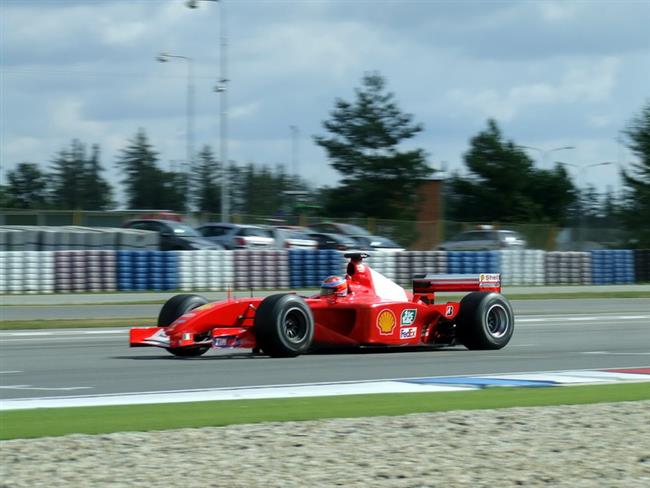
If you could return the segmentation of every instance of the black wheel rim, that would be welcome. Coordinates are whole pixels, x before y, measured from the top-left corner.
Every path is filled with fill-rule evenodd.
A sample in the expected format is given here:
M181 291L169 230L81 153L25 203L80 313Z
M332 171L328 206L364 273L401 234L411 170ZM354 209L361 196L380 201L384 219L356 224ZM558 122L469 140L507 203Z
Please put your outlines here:
M493 304L488 310L486 315L488 332L493 338L501 338L508 332L510 325L509 315L504 307L499 304Z
M287 311L284 316L281 324L284 337L290 342L294 344L298 344L305 340L308 333L308 324L307 319L303 311L297 308L292 308Z

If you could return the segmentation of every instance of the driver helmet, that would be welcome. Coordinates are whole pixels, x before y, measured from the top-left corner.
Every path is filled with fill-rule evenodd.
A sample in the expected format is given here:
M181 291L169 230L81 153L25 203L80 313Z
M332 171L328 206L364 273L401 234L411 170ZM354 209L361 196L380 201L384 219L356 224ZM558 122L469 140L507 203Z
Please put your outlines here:
M321 296L346 296L348 292L348 286L347 282L344 277L336 276L330 276L321 283Z

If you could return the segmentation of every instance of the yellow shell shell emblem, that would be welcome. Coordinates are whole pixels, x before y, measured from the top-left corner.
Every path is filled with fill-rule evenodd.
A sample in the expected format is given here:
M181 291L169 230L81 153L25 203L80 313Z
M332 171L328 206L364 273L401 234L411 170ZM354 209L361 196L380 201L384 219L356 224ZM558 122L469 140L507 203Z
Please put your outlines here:
M393 331L396 325L396 319L394 314L391 310L385 309L380 312L377 318L377 326L379 330L381 335L390 335Z

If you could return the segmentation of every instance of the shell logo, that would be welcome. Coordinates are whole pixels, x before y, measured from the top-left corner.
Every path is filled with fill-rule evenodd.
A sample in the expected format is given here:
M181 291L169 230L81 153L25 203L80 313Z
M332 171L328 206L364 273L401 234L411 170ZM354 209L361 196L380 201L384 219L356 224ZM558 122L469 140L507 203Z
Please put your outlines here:
M390 309L385 309L380 312L377 318L377 326L379 330L381 335L391 335L396 325L396 319L394 314Z

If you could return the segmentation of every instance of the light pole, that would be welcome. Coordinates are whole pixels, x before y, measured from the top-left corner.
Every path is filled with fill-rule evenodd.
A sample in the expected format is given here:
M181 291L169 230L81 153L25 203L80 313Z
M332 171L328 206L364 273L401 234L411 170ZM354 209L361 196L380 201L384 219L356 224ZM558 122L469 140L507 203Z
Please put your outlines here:
M588 170L595 167L604 166L615 165L615 163L607 161L604 162L594 163L583 166L571 163L556 161L557 164L570 167L577 168L578 172L577 179L580 195L582 192L580 189L581 183L585 183L585 188L587 182L586 177ZM584 234L585 210L581 204L579 220L579 239L581 243L581 248L584 248Z
M542 167L546 167L547 160L550 153L558 151L574 149L576 148L573 146L566 146L558 147L547 150L536 147L524 145L518 145L519 148L533 150L537 151L541 154L542 158Z
M292 139L292 175L298 177L299 175L299 171L298 167L299 161L298 146L299 130L297 126L291 124L290 128Z
M220 128L219 132L221 171L221 220L224 222L230 222L230 199L228 183L228 171L227 167L228 161L228 91L227 87L230 80L227 78L227 53L226 12L224 0L187 0L186 4L188 8L197 9L199 1L206 1L220 3L219 28L220 32L219 73L219 80L214 90L220 94Z
M156 59L160 62L167 62L174 59L179 59L185 61L188 67L187 84L186 117L186 180L187 190L189 193L190 173L194 166L194 80L193 59L187 56L177 55L166 53L160 53Z

